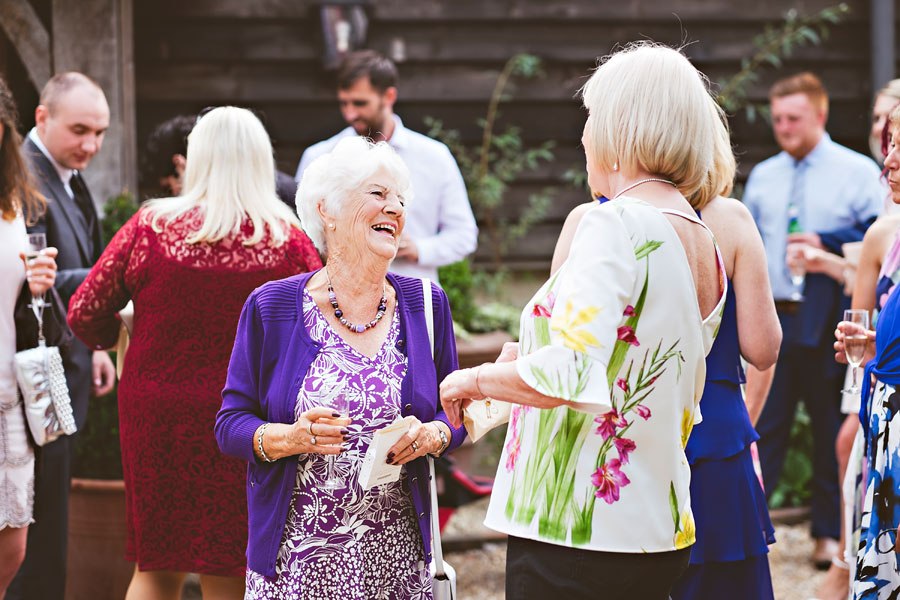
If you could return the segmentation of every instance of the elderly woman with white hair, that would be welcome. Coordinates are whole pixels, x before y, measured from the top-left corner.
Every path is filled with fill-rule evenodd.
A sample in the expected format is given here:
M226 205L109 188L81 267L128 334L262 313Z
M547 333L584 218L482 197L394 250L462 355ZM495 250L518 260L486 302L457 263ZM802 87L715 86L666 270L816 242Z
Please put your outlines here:
M182 195L149 202L119 230L70 302L69 322L76 334L94 349L115 345L121 323L115 314L131 299L134 304L133 327L118 394L123 469L126 488L128 534L127 557L137 563L126 599L179 599L186 572L199 573L204 598L242 598L246 563L247 515L245 489L246 463L220 453L212 433L241 307L252 290L266 282L319 268L322 264L309 239L300 231L298 219L276 196L272 147L263 125L249 110L221 106L202 116L190 134Z
M694 423L700 420L698 404L704 386L705 358L714 340L726 297L726 273L713 236L685 200L702 187L713 165L716 128L705 80L679 51L645 42L631 45L602 62L582 91L588 115L582 138L591 190L611 200L588 209L577 226L567 258L523 310L519 348L511 347L495 362L453 373L440 385L443 405L455 424L468 400L489 397L514 403L485 524L508 535L506 596L521 600L563 597L567 600L602 598L667 600L672 584L687 566L696 532L690 502L690 469L684 449Z
M438 400L438 382L457 367L452 321L445 293L431 284L432 305L425 306L423 281L387 273L403 232L406 205L413 199L408 169L389 146L355 137L342 140L333 151L311 163L300 182L296 202L305 232L327 257L325 269L263 285L248 298L241 317L215 431L222 451L249 461L249 528L247 598L432 598L428 566L431 556L429 475L425 454L437 456L462 443L464 430L450 426ZM388 452L387 463L406 466L398 480L364 490L359 480L361 464L376 431L406 416L411 428ZM433 313L433 359L425 313ZM347 400L343 408L332 402L338 396Z

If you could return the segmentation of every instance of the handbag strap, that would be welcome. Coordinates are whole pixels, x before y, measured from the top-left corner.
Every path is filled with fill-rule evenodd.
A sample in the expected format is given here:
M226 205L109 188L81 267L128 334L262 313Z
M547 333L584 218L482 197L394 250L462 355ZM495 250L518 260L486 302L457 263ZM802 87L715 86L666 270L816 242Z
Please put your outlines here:
M429 479L431 503L431 533L433 553L433 559L435 563L435 577L439 579L446 579L445 574L440 532L436 483L434 464L434 460L430 455L426 455L429 469ZM429 278L422 279L426 323L432 359L434 358L434 335L432 293L431 282Z

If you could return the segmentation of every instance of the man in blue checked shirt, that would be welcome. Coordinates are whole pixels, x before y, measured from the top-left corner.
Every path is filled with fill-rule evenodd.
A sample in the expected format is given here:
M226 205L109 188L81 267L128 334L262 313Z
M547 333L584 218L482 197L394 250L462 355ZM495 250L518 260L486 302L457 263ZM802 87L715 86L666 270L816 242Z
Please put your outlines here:
M774 135L783 151L755 166L748 179L743 200L754 217L765 244L769 276L784 336L775 372L758 372L748 367L747 402L751 410L766 401L756 426L759 436L758 446L766 491L770 496L778 486L798 402L803 401L810 416L814 442L812 506L812 534L817 543L813 559L818 567L827 568L838 549L840 530L840 490L834 444L842 421L840 405L844 371L833 359L833 329L850 303L839 282L821 273L792 278L785 259L787 242L799 242L840 255L842 243L859 241L882 209L887 192L874 161L834 142L825 131L829 98L820 80L812 73L803 73L775 82L769 94ZM772 385L765 399L769 380Z

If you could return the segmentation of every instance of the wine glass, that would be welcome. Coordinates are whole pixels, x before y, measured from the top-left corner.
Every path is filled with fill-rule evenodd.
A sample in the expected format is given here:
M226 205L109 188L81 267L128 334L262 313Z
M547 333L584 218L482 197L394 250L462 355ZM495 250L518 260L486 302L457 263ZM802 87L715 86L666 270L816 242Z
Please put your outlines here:
M787 249L786 256L786 260L790 275L791 281L795 288L791 295L791 300L796 301L802 301L804 298L801 292L802 287L805 281L806 269L806 254L805 249L802 244L790 244Z
M857 381L857 370L860 366L864 357L868 341L866 333L869 327L869 311L864 309L849 309L844 311L843 320L844 342L844 349L847 360L852 370L852 382L851 387L843 390L844 394L853 395L861 393Z
M349 395L343 388L335 393L324 398L323 405L333 409L343 417L348 416L349 408ZM335 465L336 455L330 454L326 456L327 465L326 478L320 485L321 488L333 490L342 488L346 486L346 482L335 474L334 469Z

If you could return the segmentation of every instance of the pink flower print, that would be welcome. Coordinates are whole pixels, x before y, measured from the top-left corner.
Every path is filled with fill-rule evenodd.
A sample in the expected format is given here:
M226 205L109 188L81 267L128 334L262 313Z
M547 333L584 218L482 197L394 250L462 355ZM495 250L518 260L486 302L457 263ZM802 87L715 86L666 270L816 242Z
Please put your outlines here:
M633 326L620 326L617 331L617 339L624 341L636 347L640 345L635 335Z
M622 428L626 426L627 422L622 414L621 414L614 409L604 414L598 416L593 420L599 424L596 433L601 435L604 441L615 435L617 428Z
M646 421L651 417L651 412L649 408L645 406L639 404L634 408L634 412L635 412L642 418Z
M516 463L520 452L521 446L519 438L516 432L507 444L506 447L507 456L506 465L507 472L512 472Z
M626 438L617 438L614 439L614 445L618 452L621 463L626 465L629 461L627 456L636 449L636 445L634 441Z
M599 467L591 476L592 483L597 489L594 495L610 504L619 500L620 494L620 488L627 485L631 482L626 475L620 471L621 461L618 459L612 459L607 463Z
M623 314L626 316L630 317L635 315L635 311L633 306L632 305L628 305L625 309Z
M546 317L548 318L552 315L549 309L540 304L535 304L532 312L532 316L537 317Z
M514 468L520 452L521 446L519 437L518 424L519 418L522 411L522 405L517 405L512 409L510 419L509 427L512 432L512 436L507 444L505 448L507 453L506 468L508 472L512 472Z
M547 294L546 301L548 307L552 310L555 304L555 293L551 291Z
M624 378L620 378L616 380L616 385L625 392L628 393L630 388L628 383Z

